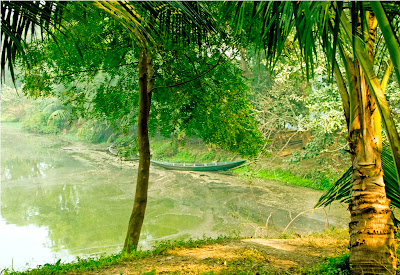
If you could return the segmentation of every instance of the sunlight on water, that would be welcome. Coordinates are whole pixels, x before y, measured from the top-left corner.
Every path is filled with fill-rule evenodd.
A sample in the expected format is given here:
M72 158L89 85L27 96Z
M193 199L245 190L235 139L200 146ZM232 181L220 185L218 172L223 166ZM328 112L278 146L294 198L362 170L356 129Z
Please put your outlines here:
M7 224L4 219L0 219L0 242L2 249L0 249L1 268L8 267L13 267L15 269L35 267L39 264L56 262L60 258L73 260L73 257L70 257L68 251L62 251L55 253L52 251L50 241L48 237L49 233L47 227L41 227L31 224L24 226L19 226L12 224ZM40 257L37 256L39 252Z

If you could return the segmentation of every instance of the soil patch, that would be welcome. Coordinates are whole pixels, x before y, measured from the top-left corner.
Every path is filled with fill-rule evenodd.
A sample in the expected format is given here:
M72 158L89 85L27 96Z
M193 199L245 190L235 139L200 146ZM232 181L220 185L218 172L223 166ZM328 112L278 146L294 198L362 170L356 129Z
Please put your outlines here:
M87 273L86 274L195 274L232 274L244 272L246 274L259 274L266 271L275 274L290 272L292 274L299 273L302 268L311 266L323 261L325 257L334 256L344 252L348 244L347 240L328 237L312 237L293 239L253 239L231 240L221 244L206 245L193 248L177 248L164 251L162 255L152 256L125 263L121 265L111 267Z

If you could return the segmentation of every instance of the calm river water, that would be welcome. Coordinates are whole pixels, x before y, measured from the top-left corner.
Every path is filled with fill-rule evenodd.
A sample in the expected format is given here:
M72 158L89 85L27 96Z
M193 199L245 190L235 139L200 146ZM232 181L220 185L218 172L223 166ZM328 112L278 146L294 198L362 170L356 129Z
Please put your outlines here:
M119 251L123 243L133 202L137 168L137 162L121 162L93 145L71 141L55 136L36 135L24 132L15 125L1 123L1 186L0 237L0 270L9 266L19 270L45 263L53 263L60 259L67 261L86 256ZM219 235L272 236L279 234L298 213L312 208L322 192L300 187L287 186L278 182L263 180L250 180L225 173L183 172L165 170L151 167L148 205L140 242L141 249L149 249L156 241L208 237L215 237ZM301 234L323 230L329 224L338 227L346 227L349 219L344 207L336 205L330 209L313 211L301 216L292 223L289 230Z

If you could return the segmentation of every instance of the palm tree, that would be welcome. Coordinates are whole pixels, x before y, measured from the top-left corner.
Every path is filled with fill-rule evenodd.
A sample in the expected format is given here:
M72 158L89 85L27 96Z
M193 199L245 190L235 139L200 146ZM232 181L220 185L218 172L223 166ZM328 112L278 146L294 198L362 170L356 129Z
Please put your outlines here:
M383 78L379 81L374 70L374 64L377 29L379 28L384 35L385 46L389 49L391 60L399 77L400 59L398 39L393 31L400 14L400 6L390 2L334 2L330 1L316 2L298 2L257 2L251 7L252 31L259 31L256 42L264 48L270 64L275 63L289 36L294 32L306 65L307 76L311 74L317 47L321 46L328 61L339 88L348 129L347 139L352 157L352 195L349 207L351 215L350 230L350 261L352 274L393 274L397 268L396 245L394 239L394 227L384 183L381 157L382 147L381 122L383 122L390 145L398 177L400 169L400 140L384 92L392 67L388 65ZM239 27L243 25L242 21L245 16L247 3L242 2L236 6L236 17Z

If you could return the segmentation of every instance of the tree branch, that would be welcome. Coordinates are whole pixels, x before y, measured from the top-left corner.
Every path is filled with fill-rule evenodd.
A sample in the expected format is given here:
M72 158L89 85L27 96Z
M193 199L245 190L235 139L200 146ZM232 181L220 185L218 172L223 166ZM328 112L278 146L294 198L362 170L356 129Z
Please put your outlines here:
M164 88L170 88L180 86L191 82L200 78L205 75L218 66L222 57L222 55L221 54L218 60L215 65L214 65L202 73L191 79L183 82L177 83L170 85L156 87L150 90L149 92L151 92L155 90L155 89Z
M85 70L73 72L64 75L58 76L56 76L60 78L70 76L75 74L82 73L92 72L106 70L113 68L121 67L125 66L136 65L139 63L137 62L133 62L131 63L125 64L114 66L109 67L105 68L95 69L89 70Z

